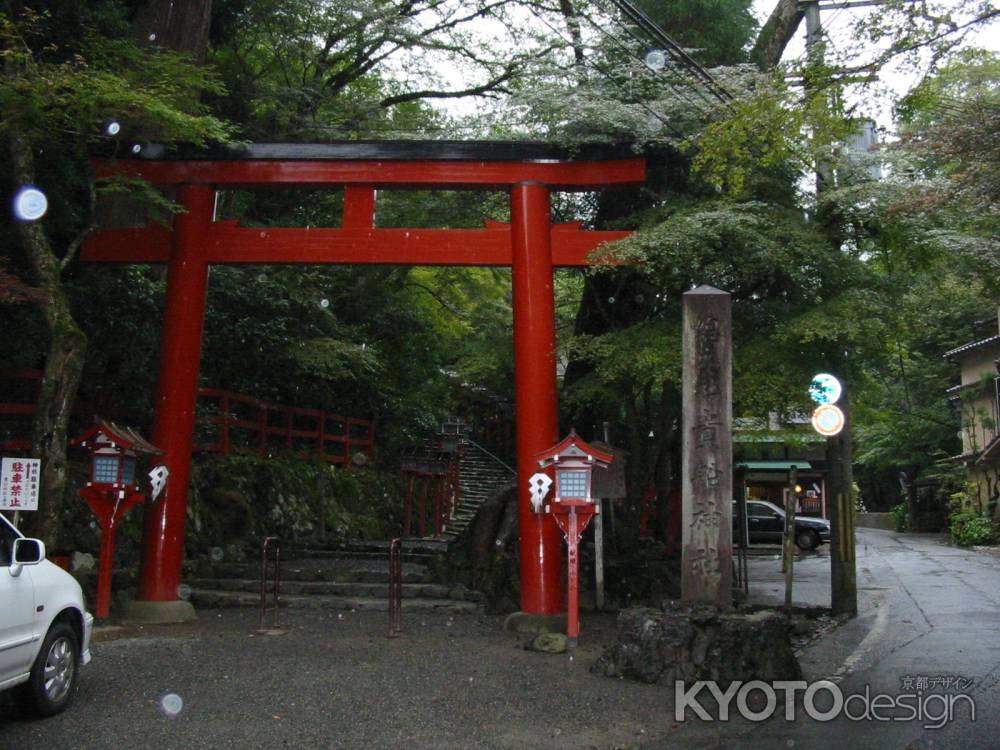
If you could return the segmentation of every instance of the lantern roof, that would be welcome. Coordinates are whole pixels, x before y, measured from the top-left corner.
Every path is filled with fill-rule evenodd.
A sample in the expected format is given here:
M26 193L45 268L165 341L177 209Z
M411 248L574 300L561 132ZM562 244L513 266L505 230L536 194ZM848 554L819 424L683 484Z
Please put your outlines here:
M555 445L535 455L537 461L542 468L549 466L561 459L566 458L580 460L595 464L605 469L614 459L614 455L599 450L590 445L577 435L574 428L565 438Z
M79 445L86 448L91 441L98 442L103 442L98 436L103 436L109 441L127 450L131 450L137 453L158 455L164 452L150 443L132 428L116 424L99 418L95 418L95 423L80 436L70 441L70 445Z

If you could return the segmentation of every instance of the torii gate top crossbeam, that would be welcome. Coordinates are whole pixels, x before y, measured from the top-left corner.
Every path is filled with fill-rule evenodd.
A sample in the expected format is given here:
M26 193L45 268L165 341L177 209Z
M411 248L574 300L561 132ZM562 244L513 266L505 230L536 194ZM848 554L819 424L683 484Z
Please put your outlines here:
M171 151L160 145L147 146L130 159L94 160L95 176L99 178L122 174L140 177L158 184L209 184L217 186L273 187L304 187L365 185L377 188L502 189L518 183L537 182L557 191L585 191L641 183L645 177L644 160L617 146L586 146L574 150L538 143L418 141L395 141L387 142L345 142L322 144L258 144L210 149Z
M573 151L538 143L396 141L317 144L258 144L209 150L169 152L162 146L147 146L129 159L95 159L93 165L96 178L124 175L142 178L159 185L203 185L218 188L344 188L344 209L340 228L251 228L232 221L216 221L201 228L201 259L211 264L274 263L440 265L475 265L508 266L513 263L510 226L488 221L483 229L375 228L376 189L510 189L518 185L537 184L550 191L580 191L612 188L641 183L645 177L645 162L614 146L584 147ZM140 228L109 228L96 231L84 246L81 257L84 261L165 263L171 257L171 232L158 224ZM586 266L589 254L602 244L624 238L629 232L585 231L576 223L550 226L551 263L556 266Z

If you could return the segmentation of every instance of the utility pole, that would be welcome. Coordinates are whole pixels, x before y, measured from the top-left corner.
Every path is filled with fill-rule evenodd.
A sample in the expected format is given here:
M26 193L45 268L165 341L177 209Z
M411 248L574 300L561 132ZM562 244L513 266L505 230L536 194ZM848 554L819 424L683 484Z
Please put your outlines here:
M849 389L845 387L840 407L844 414L844 427L840 433L827 439L828 491L828 505L831 523L831 607L834 614L857 614L857 599L853 501L852 497L853 475L852 462L851 423L849 405ZM805 6L807 60L810 68L817 72L825 68L825 51L819 1L810 0ZM833 187L832 167L828 160L819 156L816 165L816 191L818 204L825 191ZM812 77L807 71L806 86L810 86ZM846 382L845 373L839 373L842 382Z
M823 39L823 31L819 0L813 0L805 4L804 11L806 26L806 55L809 69L804 78L807 91L813 84L813 76L825 67L825 43ZM827 190L833 186L833 177L831 164L828 159L819 157L816 164L816 187L817 199ZM829 144L818 144L825 147Z

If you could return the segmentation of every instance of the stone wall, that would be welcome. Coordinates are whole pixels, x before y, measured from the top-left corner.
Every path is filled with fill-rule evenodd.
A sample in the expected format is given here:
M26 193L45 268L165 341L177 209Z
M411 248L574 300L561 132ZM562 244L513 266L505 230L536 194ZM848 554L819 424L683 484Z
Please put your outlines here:
M795 680L801 678L801 671L792 649L788 620L783 614L771 610L748 613L729 613L707 606L690 606L675 602L666 602L661 610L650 608L633 608L620 611L618 619L616 640L594 668L609 676L626 677L649 683L657 683L672 686L677 679L689 683L701 680L716 681L724 685L736 680Z

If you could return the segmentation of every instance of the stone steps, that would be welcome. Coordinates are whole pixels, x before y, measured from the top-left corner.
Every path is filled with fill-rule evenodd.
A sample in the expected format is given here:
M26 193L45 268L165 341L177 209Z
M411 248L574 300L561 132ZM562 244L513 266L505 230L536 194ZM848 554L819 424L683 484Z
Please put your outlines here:
M481 505L499 489L514 480L514 475L511 470L473 442L466 440L458 472L461 491L459 502L452 517L448 522L446 532L441 538L446 541L450 541L461 535L473 521Z
M388 582L388 560L338 558L334 560L281 560L281 581L379 584ZM259 564L246 563L219 565L200 568L190 577L200 579L216 579L259 580L260 572ZM404 584L430 583L432 576L427 566L422 564L402 563L402 579Z
M388 542L366 542L347 545L333 550L294 548L283 551L280 567L280 601L282 607L324 609L388 610L389 587ZM447 540L403 540L402 605L407 610L448 612L457 614L479 612L482 595L463 586L434 582L429 562L446 550ZM203 561L188 572L185 583L190 589L189 599L195 606L217 608L260 607L260 562L227 563Z
M382 611L388 611L388 600L384 598L353 596L321 595L290 595L280 594L279 599L279 606L283 608ZM259 595L243 592L193 589L189 599L196 607L215 608L252 608L260 606ZM401 602L403 611L420 612L441 612L455 614L474 614L480 612L480 606L475 602L433 598L408 598L404 597Z
M280 596L333 596L351 598L387 598L389 591L388 582L347 582L283 580L280 583ZM404 583L402 587L402 595L404 599L428 599L477 602L482 598L478 592L471 591L462 586L451 586L444 584L420 583ZM187 582L193 591L202 592L236 592L253 594L259 597L260 582L256 579L192 579Z

